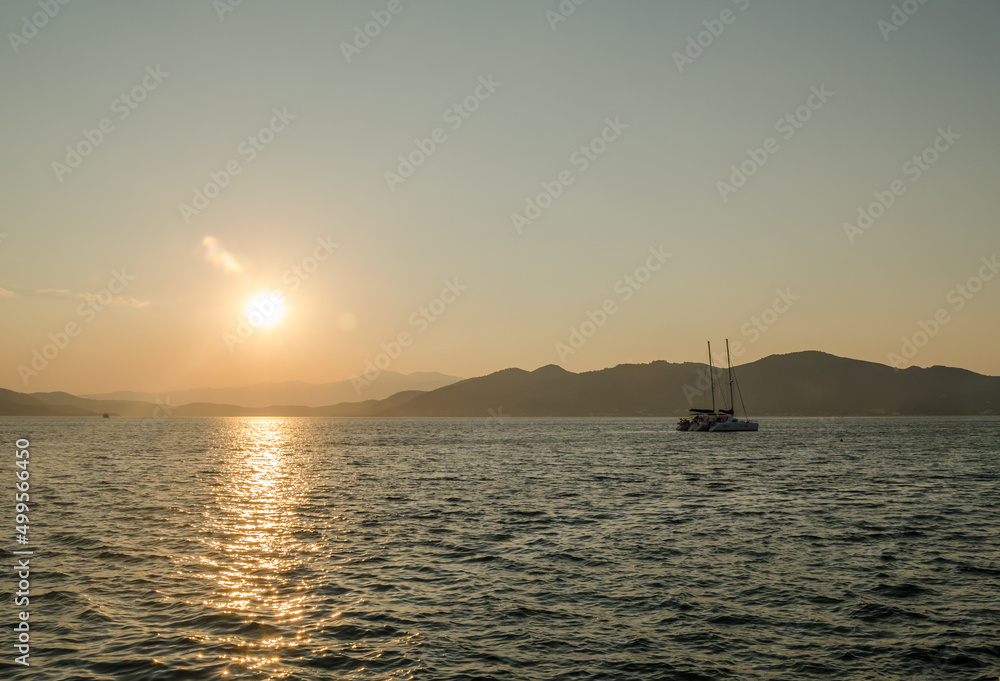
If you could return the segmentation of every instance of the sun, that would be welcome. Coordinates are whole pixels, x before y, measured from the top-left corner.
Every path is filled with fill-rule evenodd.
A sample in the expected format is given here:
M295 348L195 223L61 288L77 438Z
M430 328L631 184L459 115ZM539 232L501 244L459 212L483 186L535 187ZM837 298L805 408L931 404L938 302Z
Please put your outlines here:
M279 324L284 318L286 311L285 297L278 291L262 291L251 297L244 307L245 316L250 325L256 328L268 328Z

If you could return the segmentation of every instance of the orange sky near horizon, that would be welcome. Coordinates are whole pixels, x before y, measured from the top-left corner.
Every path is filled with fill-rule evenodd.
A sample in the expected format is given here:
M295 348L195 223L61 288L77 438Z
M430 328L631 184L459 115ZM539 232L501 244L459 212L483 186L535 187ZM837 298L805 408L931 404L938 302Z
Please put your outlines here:
M402 373L433 371L464 377L555 363L575 372L650 360L705 361L705 341L740 343L736 363L809 349L897 366L949 365L1000 376L1000 276L995 159L1000 151L1000 47L991 31L1000 21L1000 5L966 2L922 5L903 25L893 26L891 3L806 3L783 7L726 0L715 3L584 4L566 19L552 19L559 3L406 4L360 48L356 43L378 6L362 2L241 5L219 17L212 5L69 4L28 38L6 40L0 67L8 107L0 137L5 208L0 234L0 387L23 392L169 391L294 380L318 383L348 379L371 366ZM0 8L0 25L17 35L34 6L13 2Z

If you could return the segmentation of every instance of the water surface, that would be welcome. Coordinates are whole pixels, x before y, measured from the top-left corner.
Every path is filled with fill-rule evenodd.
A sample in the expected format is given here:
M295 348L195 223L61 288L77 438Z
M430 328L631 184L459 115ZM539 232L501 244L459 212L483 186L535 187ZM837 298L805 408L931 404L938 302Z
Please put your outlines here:
M269 679L996 679L1000 673L999 419L766 419L757 434L676 433L671 419L350 419L250 418L161 420L0 418L0 437L8 444L0 486L13 487L13 441L31 439L32 668L2 667L3 679ZM10 652L15 609L9 600L2 610L3 650ZM17 544L3 541L5 565ZM8 570L2 588L8 595L15 585ZM12 534L11 508L2 515Z

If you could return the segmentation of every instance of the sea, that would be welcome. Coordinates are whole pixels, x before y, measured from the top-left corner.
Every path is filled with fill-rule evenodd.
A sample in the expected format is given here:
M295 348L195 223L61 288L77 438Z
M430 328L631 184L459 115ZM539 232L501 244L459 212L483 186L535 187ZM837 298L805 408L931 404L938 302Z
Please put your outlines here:
M479 419L169 418L0 418L0 555L0 678L11 681L273 679L591 680L952 679L995 681L1000 671L1000 418L764 418L759 433L676 433L674 419L599 418L524 419L498 416ZM14 600L22 585L15 564L29 561L27 603ZM30 498L17 518L14 486L27 481ZM29 464L17 466L16 441L28 440Z

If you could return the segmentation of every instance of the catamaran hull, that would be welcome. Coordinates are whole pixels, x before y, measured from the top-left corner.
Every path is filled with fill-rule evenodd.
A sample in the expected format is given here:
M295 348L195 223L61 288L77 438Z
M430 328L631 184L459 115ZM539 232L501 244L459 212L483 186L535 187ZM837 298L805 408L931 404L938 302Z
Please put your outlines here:
M759 424L755 422L734 420L731 421L691 423L687 424L683 423L679 424L677 428L678 431L691 432L755 432L759 430Z
M725 417L725 420L716 420L710 417L708 419L697 422L688 421L687 419L682 419L677 427L677 431L694 432L756 432L759 428L759 424L748 420L741 420L730 417Z
M676 431L699 432L757 432L760 424L751 421L747 418L741 420L735 417L734 375L729 348L728 338L726 343L729 378L729 408L717 410L715 396L714 366L712 362L711 347L710 341L708 345L710 386L712 393L712 406L711 410L699 408L690 410L691 416L687 418L680 418Z
M709 430L711 432L754 432L759 430L759 423L753 422L737 421L739 422L722 422L714 424Z

